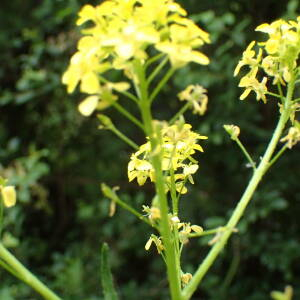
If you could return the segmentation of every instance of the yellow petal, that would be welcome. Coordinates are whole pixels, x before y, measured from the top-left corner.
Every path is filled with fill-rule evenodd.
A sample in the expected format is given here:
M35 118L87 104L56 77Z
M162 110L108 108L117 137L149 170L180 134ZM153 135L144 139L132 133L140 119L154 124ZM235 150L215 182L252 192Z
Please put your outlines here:
M202 53L198 51L192 51L191 54L191 60L195 62L200 64L205 65L209 64L209 62L210 62L208 57Z
M100 90L100 86L99 81L97 75L93 72L89 72L82 77L81 86L81 91L88 94L94 94L99 92Z
M195 233L202 233L203 232L203 228L200 226L196 225L192 225L191 228Z
M250 87L249 89L248 87L242 94L240 97L240 100L243 100L248 96L251 91Z
M1 191L2 198L5 206L8 207L14 206L16 202L16 194L15 187L13 186L6 186L2 188Z
M145 246L145 250L147 250L147 252L150 248L153 241L152 237L150 237Z
M94 20L96 15L96 11L94 7L90 5L84 5L80 11L78 15L79 15L79 18L76 23L79 26L86 22L86 21L90 20Z
M81 114L85 116L89 116L93 113L97 106L98 102L98 96L93 95L95 96L90 96L86 98L79 104L78 109Z
M63 74L62 79L62 83L66 85L67 85L67 91L68 93L72 93L75 89L80 79L80 76L76 67L76 70L74 67L70 66L67 71Z

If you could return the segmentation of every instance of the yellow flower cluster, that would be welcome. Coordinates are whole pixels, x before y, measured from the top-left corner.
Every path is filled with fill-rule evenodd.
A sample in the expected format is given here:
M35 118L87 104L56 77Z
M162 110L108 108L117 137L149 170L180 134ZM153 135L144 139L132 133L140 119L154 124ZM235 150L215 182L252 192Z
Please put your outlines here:
M175 183L177 192L184 194L188 191L185 185L187 179L190 183L194 183L192 175L198 170L198 162L192 156L197 151L203 152L203 148L196 142L201 139L207 139L207 137L199 135L191 130L192 126L189 124L177 124L170 126L164 126L161 131L162 137L161 151L162 161L162 169L166 174L166 191L170 191L172 178L171 173L172 171ZM151 163L151 148L150 141L140 146L140 149L135 153L131 155L131 159L128 165L128 177L130 182L136 178L139 185L143 185L149 177L151 181L155 181L154 169Z
M170 226L173 232L177 232L179 236L179 240L181 244L185 244L189 242L189 239L190 235L195 234L199 234L199 235L203 233L203 229L201 226L197 225L192 225L188 223L181 222L179 218L175 215L173 215L169 214L169 220ZM151 234L151 235L145 246L145 248L148 252L153 242L154 243L156 247L159 254L161 254L165 248L164 247L162 240L162 238L157 236L153 234ZM148 207L144 206L144 211L149 209Z
M180 5L171 0L107 0L96 6L86 5L80 10L77 25L81 25L88 22L94 25L82 31L84 36L78 42L77 51L71 58L69 67L63 75L62 80L70 94L80 82L80 91L91 95L80 104L79 109L83 115L88 116L97 108L104 109L117 99L112 90L125 91L130 87L127 83L112 83L106 80L99 81L99 75L111 69L123 70L126 76L131 80L134 76L134 60L138 60L143 64L148 59L147 48L151 45L168 56L173 67L178 68L183 66L190 62L195 62L201 64L209 64L209 59L201 52L194 49L210 42L208 33L199 28L193 21L185 17L187 13Z
M257 54L253 48L255 45L255 41L252 41L244 52L242 57L234 71L234 76L237 75L242 67L247 65L251 70L241 79L239 86L246 89L240 97L241 100L245 99L251 91L255 91L257 100L261 99L266 103L266 93L268 92L266 84L267 82L267 77L263 77L261 83L256 77L259 69L263 70L265 74L273 78L273 84L281 83L279 84L284 85L290 81L292 75L295 71L297 67L297 61L300 50L300 17L298 17L297 21L290 21L278 20L270 24L265 23L257 27L255 30L268 34L268 38L267 41L256 44L260 47Z

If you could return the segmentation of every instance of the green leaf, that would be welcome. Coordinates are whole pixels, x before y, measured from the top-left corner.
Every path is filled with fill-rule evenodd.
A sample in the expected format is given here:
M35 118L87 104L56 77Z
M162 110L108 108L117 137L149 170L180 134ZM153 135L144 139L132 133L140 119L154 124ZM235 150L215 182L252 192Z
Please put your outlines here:
M108 257L109 248L107 244L105 243L104 243L101 249L101 264L100 269L101 281L104 297L105 300L116 300L119 298L118 297L113 284L113 280L110 268Z

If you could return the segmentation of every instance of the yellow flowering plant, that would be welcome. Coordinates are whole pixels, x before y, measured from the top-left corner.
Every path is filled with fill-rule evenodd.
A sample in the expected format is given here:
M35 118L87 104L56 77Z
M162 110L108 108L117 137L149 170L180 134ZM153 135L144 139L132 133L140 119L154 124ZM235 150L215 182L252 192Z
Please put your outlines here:
M152 228L153 232L148 239L145 236L145 251L154 246L166 265L171 300L186 300L190 299L233 233L237 231L237 225L263 176L285 151L300 141L300 126L296 116L299 109L299 99L294 99L295 86L299 81L299 71L298 60L300 49L300 17L295 21L278 20L270 24L262 24L255 29L267 35L267 40L263 42L252 41L244 52L234 72L234 77L247 68L248 72L240 80L239 86L245 89L240 97L241 101L250 96L252 91L256 94L256 99L266 103L274 97L278 102L279 120L268 145L259 162L254 160L240 140L241 130L237 125L224 125L224 128L241 149L252 168L253 174L241 198L228 221L224 226L206 231L202 226L181 220L179 204L182 195L188 193L189 184L194 184L194 175L200 168L198 158L202 157L204 141L207 137L195 132L190 124L186 123L183 116L188 108L193 109L193 113L202 115L206 112L208 101L207 90L199 85L190 85L177 95L180 101L186 101L180 110L168 121L156 120L152 107L153 102L176 70L190 63L205 65L209 63L208 57L198 49L210 40L208 34L187 17L187 13L179 4L172 0L107 0L96 6L86 5L80 10L77 25L82 27L82 38L78 41L76 53L71 57L69 66L61 78L68 92L72 93L79 84L80 91L86 95L77 108L80 113L87 117L98 111L102 111L109 107L116 109L144 133L145 141L140 147L123 132L104 114L97 114L100 123L99 128L109 130L132 147L132 153L128 160L127 175L130 182L136 181L140 187L148 181L153 184L155 191L149 200L139 208L132 207L117 195L117 188L111 188L102 182L101 186L102 192L111 201L110 216L113 216L117 205L125 209ZM0 244L0 262L3 267L35 289L46 299L60 299L23 266ZM209 243L210 250L193 274L187 272L181 262L182 252L191 238L200 238L207 235L213 236ZM110 272L106 265L108 248L105 244L102 250L102 263L101 272L105 299L118 299L117 294L113 286ZM0 182L2 204L8 207L15 203L16 195L13 187ZM135 104L139 112L138 116L131 113L124 104L118 102L119 97L124 97ZM124 80L117 82L113 81L111 74L116 71L122 72ZM288 122L292 123L291 128L285 133ZM285 296L278 293L271 295L276 298ZM280 142L285 144L277 151Z

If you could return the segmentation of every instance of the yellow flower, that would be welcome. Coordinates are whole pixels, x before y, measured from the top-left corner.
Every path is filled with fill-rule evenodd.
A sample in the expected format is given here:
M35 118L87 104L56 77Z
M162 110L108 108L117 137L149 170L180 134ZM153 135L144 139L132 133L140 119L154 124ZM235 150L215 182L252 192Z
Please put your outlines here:
M161 254L164 249L163 243L162 242L161 237L157 237L156 235L152 234L151 235L145 246L145 250L149 250L152 244L153 243L154 243L159 254Z
M131 160L128 165L128 174L129 182L137 178L138 183L139 185L143 185L146 181L148 177L153 181L153 168L151 164L151 163L146 160L142 160L137 158L137 157L134 153L131 157Z
M3 202L6 207L10 207L15 205L16 201L16 191L14 186L2 186L0 187L1 191L1 195L3 200Z
M143 65L149 57L149 47L155 48L168 56L173 67L178 68L183 66L190 62L194 62L205 65L209 63L209 59L197 49L205 43L210 43L209 35L186 17L187 13L180 5L171 0L107 0L96 6L84 5L78 15L77 25L81 26L87 22L92 25L82 30L83 37L78 42L77 51L72 57L69 65L62 77L62 81L67 87L68 93L72 93L80 83L80 91L93 96L79 106L84 115L90 115L94 109L104 109L119 98L112 93L112 90L121 91L116 88L101 84L106 81L102 74L111 69L122 70L126 76L137 84L138 79L135 73L134 61L138 60ZM201 106L194 102L195 111L203 111L205 105ZM99 96L97 107L96 106L95 96ZM102 77L99 83L99 73ZM86 106L90 107L85 111Z
M193 105L194 110L193 111L194 114L198 113L198 114L202 115L206 112L207 108L208 98L206 94L207 90L202 87L203 86L197 85L189 85L186 89L178 94L178 96L181 101L185 100L189 102Z
M299 142L300 142L300 123L296 121L295 122L295 126L291 127L289 130L287 135L280 140L282 142L286 142L287 147L290 149L294 146Z
M203 228L200 226L196 225L192 225L189 223L180 223L178 227L178 229L182 229L179 232L179 238L181 243L184 244L188 243L189 241L189 236L191 233L195 233L200 234L203 232Z
M266 97L265 95L268 91L266 85L267 81L267 77L264 77L262 81L260 82L255 78L254 77L244 76L241 80L239 84L239 87L244 87L246 88L242 95L240 96L240 100L244 100L249 94L252 90L253 91L256 93L256 99L258 100L262 99L263 102L266 103Z
M185 273L181 275L181 281L183 285L184 286L188 284L192 278L193 277L192 274L188 273Z
M154 221L160 219L161 217L161 213L159 208L155 206L151 206L151 208L148 206L143 205L143 211L147 213L148 217L151 220L149 221Z
M234 76L236 76L239 72L242 66L247 65L251 65L249 66L255 65L255 66L260 62L255 59L254 60L255 52L252 48L254 47L255 43L255 41L252 41L243 53L243 57L242 58L239 62L234 71Z

